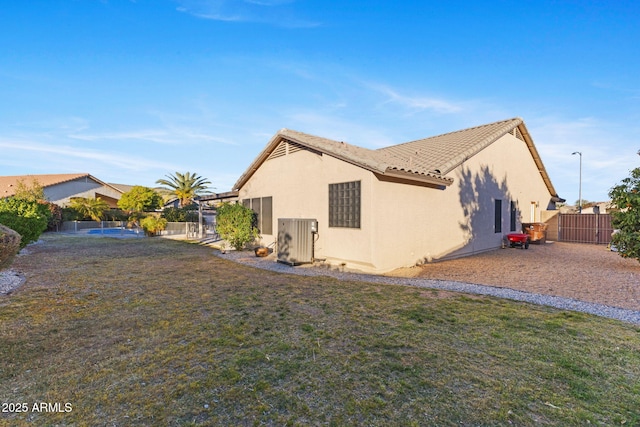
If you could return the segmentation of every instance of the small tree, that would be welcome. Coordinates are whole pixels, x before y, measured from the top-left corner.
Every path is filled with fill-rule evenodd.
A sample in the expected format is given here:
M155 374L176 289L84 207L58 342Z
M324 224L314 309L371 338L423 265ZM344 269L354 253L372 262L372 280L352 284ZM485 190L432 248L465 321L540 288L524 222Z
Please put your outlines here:
M90 218L95 221L101 221L103 217L105 211L109 209L109 205L104 201L100 198L85 198L80 197L71 199L70 207L77 211L85 218Z
M624 257L634 258L640 261L640 167L631 171L631 176L622 180L622 182L611 189L609 193L613 207L620 210L612 213L612 224L613 228L620 231L612 236L612 244L618 249L618 253Z
M223 203L217 210L217 230L221 237L226 240L237 250L243 249L246 244L255 240L258 236L258 230L255 226L255 213L250 209L240 204Z
M167 175L167 179L160 179L155 182L164 186L160 188L164 195L171 196L175 196L179 201L181 207L184 207L192 203L194 197L201 194L207 190L208 186L211 182L193 173L187 172L183 174L176 171L173 176Z
M46 198L43 187L36 178L32 178L30 184L26 183L24 179L19 179L16 183L16 188L13 197L17 199L25 200L30 201L42 201L46 200Z
M152 211L162 206L162 197L154 190L150 188L142 186L133 186L131 190L123 194L118 202L118 207L123 210L128 211L145 212Z

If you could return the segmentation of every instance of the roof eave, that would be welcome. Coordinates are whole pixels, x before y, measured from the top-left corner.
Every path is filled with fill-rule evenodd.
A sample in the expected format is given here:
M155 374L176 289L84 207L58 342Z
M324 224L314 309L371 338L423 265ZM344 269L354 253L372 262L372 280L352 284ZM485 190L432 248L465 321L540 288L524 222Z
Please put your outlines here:
M441 186L449 186L455 181L451 178L450 178L434 174L423 174L419 173L411 172L395 169L387 169L383 174L384 176L402 179L409 180L417 182L431 184Z
M243 173L233 186L233 191L239 191L251 177L269 157L282 141L291 141L318 152L335 158L373 172L384 174L388 167L386 163L368 161L360 158L356 155L346 155L328 147L318 145L297 137L286 129L282 129L270 140L266 147L251 164L247 170Z

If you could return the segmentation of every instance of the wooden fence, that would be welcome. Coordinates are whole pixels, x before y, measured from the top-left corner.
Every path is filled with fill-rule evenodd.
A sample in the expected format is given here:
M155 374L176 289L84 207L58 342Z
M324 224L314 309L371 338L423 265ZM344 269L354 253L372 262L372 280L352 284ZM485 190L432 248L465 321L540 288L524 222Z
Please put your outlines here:
M610 243L613 228L611 224L611 214L559 214L553 219L557 219L557 240L563 242L581 243L602 244L606 245ZM547 237L552 240L553 231L548 229ZM553 228L556 221L549 221L549 228Z

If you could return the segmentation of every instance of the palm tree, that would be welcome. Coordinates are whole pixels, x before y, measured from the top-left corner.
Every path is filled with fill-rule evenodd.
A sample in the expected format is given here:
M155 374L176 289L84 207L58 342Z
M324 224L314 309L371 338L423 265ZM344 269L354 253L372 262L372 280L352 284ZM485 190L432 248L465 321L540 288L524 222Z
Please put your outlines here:
M155 182L158 184L164 185L159 189L165 194L174 196L179 200L181 208L190 204L194 197L200 194L208 188L206 184L211 184L211 182L193 173L187 172L183 174L177 172L173 175L166 175L167 179L160 179Z
M71 199L70 207L74 209L78 212L85 217L89 217L95 221L101 221L105 211L109 209L109 205L104 201L100 198L85 198L80 197Z

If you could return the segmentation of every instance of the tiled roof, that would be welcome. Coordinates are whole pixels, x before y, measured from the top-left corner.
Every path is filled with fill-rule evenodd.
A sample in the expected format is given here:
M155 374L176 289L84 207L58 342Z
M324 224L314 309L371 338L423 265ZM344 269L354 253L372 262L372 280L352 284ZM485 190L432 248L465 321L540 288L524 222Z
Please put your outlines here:
M74 180L79 178L91 176L87 173L79 173L77 174L45 174L29 175L7 176L0 176L0 197L11 197L15 192L16 187L19 181L22 181L27 186L31 184L34 179L35 181L44 188L54 185Z
M132 185L124 184L112 183L108 183L110 186L114 188L123 193L129 192L134 186Z
M525 142L551 194L556 195L550 180L521 118L513 118L441 135L374 150L361 147L288 129L281 129L270 141L266 147L234 185L234 190L239 190L260 166L265 160L269 158L283 141L290 141L383 175L395 176L442 185L450 185L454 180L445 175L510 131L516 134Z
M382 156L377 155L375 151L349 144L315 136L292 130L286 129L282 129L279 133L282 137L293 141L348 162L355 164L380 173L384 173L388 166Z
M82 178L88 178L102 185L109 186L120 192L124 192L122 190L111 185L103 182L87 173L78 173L74 174L41 174L29 175L7 176L0 176L0 197L9 197L15 194L16 187L19 181L22 181L26 186L31 185L32 181L34 180L44 188Z
M409 172L424 173L429 170L437 173L446 174L483 149L524 122L521 118L515 118L470 128L380 149L376 151L385 155L394 169L404 170Z

